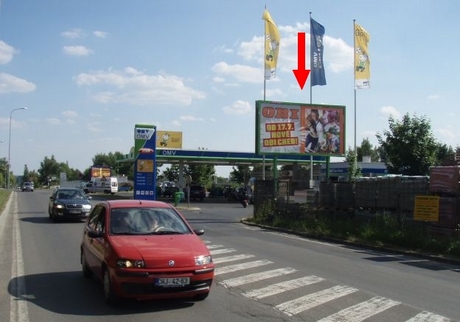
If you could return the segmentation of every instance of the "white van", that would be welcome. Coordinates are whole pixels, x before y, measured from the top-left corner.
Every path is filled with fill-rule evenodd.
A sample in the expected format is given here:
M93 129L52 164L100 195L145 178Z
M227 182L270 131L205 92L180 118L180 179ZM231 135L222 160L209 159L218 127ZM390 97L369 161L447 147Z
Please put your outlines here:
M110 177L106 178L105 177L101 178L94 178L86 184L86 185L83 190L87 193L97 193L95 192L103 193L107 193L114 194L118 192L118 181L116 177Z

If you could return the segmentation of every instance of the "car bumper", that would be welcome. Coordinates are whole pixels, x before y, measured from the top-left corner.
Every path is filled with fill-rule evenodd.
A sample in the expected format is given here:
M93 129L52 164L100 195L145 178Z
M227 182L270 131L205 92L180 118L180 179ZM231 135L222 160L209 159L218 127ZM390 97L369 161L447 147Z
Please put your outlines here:
M89 213L90 212L82 212L74 213L67 211L56 211L55 213L56 217L60 218L77 219L86 219Z
M145 300L171 298L191 298L200 294L209 293L211 288L214 276L214 266L202 272L181 272L172 274L168 273L152 272L147 271L139 272L129 272L117 269L113 271L112 280L114 289L118 296L125 298L131 298L139 300ZM181 286L157 286L155 283L157 279L163 277L190 277L190 284Z

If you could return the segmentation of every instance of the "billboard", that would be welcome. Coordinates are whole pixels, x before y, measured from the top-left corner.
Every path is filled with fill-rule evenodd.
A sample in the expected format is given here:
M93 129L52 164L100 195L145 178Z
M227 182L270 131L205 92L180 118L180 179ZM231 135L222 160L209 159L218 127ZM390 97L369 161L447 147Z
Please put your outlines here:
M157 137L156 147L158 148L169 149L182 149L182 132L174 131L157 131L156 137Z
M134 147L134 199L139 199L156 200L156 125L135 124L134 137L135 142Z
M344 156L345 152L345 106L335 105L311 104L284 102L256 101L256 153L261 154L312 154L334 156Z
M91 170L91 178L98 178L107 177L105 178L111 177L111 169L110 167L98 166L92 166L90 172Z

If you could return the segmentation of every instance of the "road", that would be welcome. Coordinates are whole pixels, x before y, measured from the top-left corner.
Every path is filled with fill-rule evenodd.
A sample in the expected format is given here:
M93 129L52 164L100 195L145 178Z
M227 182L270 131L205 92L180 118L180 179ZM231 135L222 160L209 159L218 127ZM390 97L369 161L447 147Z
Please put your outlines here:
M0 217L0 322L30 321L34 322L67 321L211 321L354 321L460 321L460 285L459 280L460 266L400 255L323 242L241 224L239 220L252 215L252 206L245 209L237 203L227 204L198 203L180 204L180 208L194 228L205 228L204 238L216 263L216 277L210 296L204 302L129 302L117 308L105 306L100 283L82 278L79 260L79 244L84 224L76 222L53 223L48 219L47 206L49 191L38 191L32 192L15 192L6 210Z

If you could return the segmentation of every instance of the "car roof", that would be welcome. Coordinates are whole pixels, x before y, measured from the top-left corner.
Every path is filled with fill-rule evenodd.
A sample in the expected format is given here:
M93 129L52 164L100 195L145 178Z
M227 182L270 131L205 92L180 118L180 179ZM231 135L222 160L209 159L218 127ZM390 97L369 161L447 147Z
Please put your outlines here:
M106 203L109 207L114 208L124 208L128 207L147 208L172 208L172 206L166 202L153 200L144 200L124 199L119 199L115 200L106 200L101 203Z

